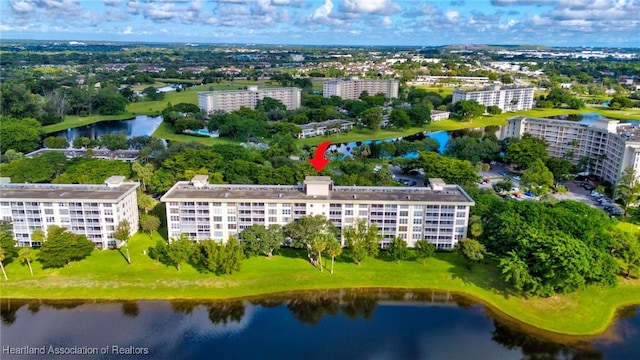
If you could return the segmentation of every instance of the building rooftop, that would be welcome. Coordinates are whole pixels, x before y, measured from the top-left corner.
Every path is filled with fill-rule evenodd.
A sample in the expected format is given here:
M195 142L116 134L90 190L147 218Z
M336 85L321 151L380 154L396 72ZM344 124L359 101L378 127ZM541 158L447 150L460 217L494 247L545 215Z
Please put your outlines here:
M202 187L197 187L191 182L184 181L176 184L162 197L162 201L182 201L186 200L207 201L259 200L277 202L304 202L308 200L327 200L356 202L384 202L405 203L422 202L447 203L473 205L474 201L458 185L446 185L440 180L436 189L425 187L390 187L356 186L332 186L330 177L321 176L308 176L305 180L305 185L246 185L208 184ZM327 195L313 195L322 193L312 186L324 186L328 187Z
M313 122L305 124L298 126L303 130L308 129L312 129L315 127L319 128L332 126L333 125L338 124L342 125L347 124L353 124L355 123L350 121L339 119L330 119L332 120L328 120L321 122Z
M5 199L31 199L35 201L50 200L54 201L85 200L110 200L115 202L135 189L139 186L139 182L122 182L124 177L113 176L106 181L104 185L78 184L41 184L19 183L8 183L4 180L0 185L0 198Z
M640 141L640 125L634 124L625 123L623 124L618 124L615 132L626 140L631 141Z

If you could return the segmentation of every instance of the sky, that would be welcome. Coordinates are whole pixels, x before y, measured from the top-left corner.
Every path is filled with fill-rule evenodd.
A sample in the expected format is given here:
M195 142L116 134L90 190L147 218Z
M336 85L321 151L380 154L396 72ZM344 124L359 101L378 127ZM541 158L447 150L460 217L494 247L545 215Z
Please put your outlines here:
M0 0L0 39L23 39L46 40L166 42L266 44L339 45L399 45L428 46L454 44L518 44L560 46L640 47L640 0L443 0L439 1L353 0L36 0Z

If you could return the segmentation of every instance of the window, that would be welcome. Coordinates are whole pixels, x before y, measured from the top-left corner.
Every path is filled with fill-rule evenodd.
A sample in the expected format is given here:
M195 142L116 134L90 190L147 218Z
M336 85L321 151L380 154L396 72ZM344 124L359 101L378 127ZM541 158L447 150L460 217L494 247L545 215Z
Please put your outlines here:
M55 222L55 218L53 217L46 217L46 222L52 223Z
M214 216L213 219L214 222L222 222L222 216Z
M277 217L269 217L269 220L268 221L272 223L276 223L277 221Z
M457 212L456 213L456 217L461 218L465 217L466 216L466 212L462 211L463 212L459 211Z
M408 224L408 219L406 218L400 218L399 220L399 224Z
M345 210L345 216L352 216L353 214L353 210Z
M398 231L402 232L406 232L407 230L407 226L399 226L398 229Z
M414 211L414 217L421 217L423 216L423 212L421 211Z
M283 209L282 212L283 215L289 215L291 214L291 210L289 209Z
M368 210L359 210L359 214L357 214L361 217L366 217L368 214Z
M399 214L399 216L403 217L407 217L408 215L408 211L400 211Z
M455 224L458 225L463 225L461 226L465 225L465 220L463 219L459 219L455 221Z
M54 214L53 209L45 209L45 214L48 215L52 215Z
M236 217L234 216L228 216L228 222L233 223L237 222L236 221Z

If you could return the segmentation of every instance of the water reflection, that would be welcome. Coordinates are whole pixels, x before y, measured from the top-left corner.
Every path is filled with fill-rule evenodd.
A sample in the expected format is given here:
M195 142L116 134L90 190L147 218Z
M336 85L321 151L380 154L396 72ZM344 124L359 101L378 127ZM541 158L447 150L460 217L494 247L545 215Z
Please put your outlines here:
M79 127L68 129L50 134L50 136L59 136L64 137L70 144L75 139L79 137L87 137L92 139L96 139L104 135L111 134L124 134L129 138L139 136L150 136L162 122L162 116L151 116L141 115L129 120L111 121L103 121Z
M526 332L527 326L494 316L484 307L467 298L446 292L378 289L358 290L345 290L290 293L239 300L207 301L130 301L108 302L82 301L0 300L2 342L4 346L142 346L150 348L152 358L209 358L213 350L218 358L390 358L447 358L553 359L558 358L593 359L617 357L640 358L640 316L635 308L624 309L619 314L619 321L606 334L593 338L581 338L559 335L532 330ZM319 354L308 349L323 349Z

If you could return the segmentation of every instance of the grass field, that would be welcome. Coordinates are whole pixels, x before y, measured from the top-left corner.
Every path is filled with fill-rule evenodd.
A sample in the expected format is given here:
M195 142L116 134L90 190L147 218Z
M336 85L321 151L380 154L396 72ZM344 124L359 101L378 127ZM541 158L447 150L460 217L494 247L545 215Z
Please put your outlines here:
M152 135L153 137L158 138L164 139L169 141L184 142L196 142L207 145L219 144L224 143L228 143L239 144L241 141L225 137L221 138L214 138L206 137L192 136L185 134L175 134L168 124L162 122L154 132Z
M63 122L55 124L49 125L43 127L43 131L46 133L50 133L68 129L71 128L78 127L95 123L102 121L117 120L125 120L134 118L136 114L128 113L129 112L121 114L115 115L94 115L85 117L81 117L72 115L67 116Z
M505 286L491 262L475 265L472 272L468 271L461 259L454 253L438 253L436 257L427 260L426 265L411 259L398 263L381 258L366 259L359 267L342 256L336 260L334 276L327 271L322 272L309 264L305 254L288 249L271 259L256 257L244 261L241 272L231 275L219 276L199 273L190 266L184 264L181 272L156 262L142 253L160 237L156 233L152 240L148 235L138 234L130 241L132 264L128 266L119 251L97 251L89 258L60 269L42 270L39 263L34 263L34 277L30 276L27 268L14 261L5 267L10 280L0 282L1 298L85 299L215 299L234 298L297 290L352 288L419 288L450 291L465 294L489 306L506 318L512 318L544 330L573 335L595 334L604 331L614 318L616 310L621 307L640 303L640 280L624 280L615 288L591 287L569 295L560 295L549 298L524 298L511 293Z

